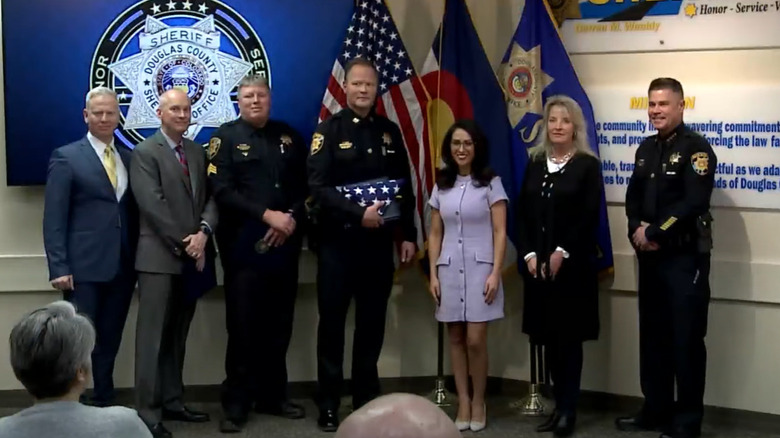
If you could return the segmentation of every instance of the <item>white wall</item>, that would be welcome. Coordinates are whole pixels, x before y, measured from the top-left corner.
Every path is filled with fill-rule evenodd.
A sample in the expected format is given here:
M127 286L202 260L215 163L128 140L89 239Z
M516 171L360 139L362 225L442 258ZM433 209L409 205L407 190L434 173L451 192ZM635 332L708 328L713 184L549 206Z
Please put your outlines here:
M717 406L780 414L780 375L776 372L780 357L780 345L775 341L780 330L780 295L775 288L780 279L779 258L776 254L780 238L776 232L777 212L716 209L715 214L716 249L713 255L713 300L710 311L708 379L705 403ZM583 83L587 86L609 84L640 85L639 94L653 76L675 76L685 84L700 83L730 85L739 73L742 83L776 83L780 62L780 50L658 53L574 56L573 60ZM5 187L4 141L0 143L0 339L5 338L20 314L59 297L48 286L41 234L42 188ZM621 204L609 206L616 270L613 288L601 294L602 339L587 345L583 385L586 389L638 396L638 342L635 289L636 273L633 256L625 235L626 224ZM433 375L436 370L436 330L431 303L417 272L404 273L391 300L388 316L386 341L379 367L382 377ZM202 299L191 330L185 376L188 384L217 384L222 380L225 343L224 305L218 295ZM506 318L490 328L491 375L527 381L529 375L527 339L521 332L522 299L517 275L507 278ZM315 342L317 314L311 255L303 258L304 269L296 312L295 329L289 355L290 378L294 381L316 380ZM421 66L434 36L444 0L388 0L390 6L415 65ZM523 0L469 0L473 17L493 67L497 67L520 16ZM132 386L135 307L133 303L116 369L117 386ZM7 344L0 341L0 389L20 389L8 364ZM351 328L347 332L347 352L351 345ZM4 130L4 117L0 114L0 131ZM349 371L349 354L344 364Z

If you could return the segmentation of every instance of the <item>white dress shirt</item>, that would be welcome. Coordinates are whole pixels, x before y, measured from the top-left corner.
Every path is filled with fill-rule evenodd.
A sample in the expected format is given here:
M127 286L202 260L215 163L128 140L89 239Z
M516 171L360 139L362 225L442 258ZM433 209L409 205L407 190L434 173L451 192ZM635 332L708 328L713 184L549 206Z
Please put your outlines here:
M121 157L114 144L113 138L110 144L113 151L117 176L117 181L116 196L118 201L121 199L128 187L128 174ZM104 153L107 145L90 133L88 133L87 138L102 164L104 157Z

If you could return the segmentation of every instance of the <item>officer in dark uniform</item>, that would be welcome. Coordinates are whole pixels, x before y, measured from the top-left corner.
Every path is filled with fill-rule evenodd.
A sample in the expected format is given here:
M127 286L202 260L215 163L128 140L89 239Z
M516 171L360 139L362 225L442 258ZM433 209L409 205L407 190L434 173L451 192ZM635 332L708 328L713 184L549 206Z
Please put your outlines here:
M639 264L640 381L645 400L642 410L634 417L620 418L615 422L619 430L657 430L663 432L661 437L686 438L700 436L705 383L706 353L704 338L706 334L710 293L710 252L712 247L710 203L717 160L712 148L705 138L687 128L683 123L684 100L682 86L676 79L660 78L650 82L648 116L659 134L648 137L637 149L634 171L627 188L626 203L630 239L636 251ZM675 382L678 388L675 402Z
M414 223L415 199L411 188L409 160L398 126L385 117L377 115L373 110L377 89L377 72L373 64L363 58L355 58L345 66L345 93L348 107L321 123L314 134L308 161L310 191L314 199L320 238L318 257L318 294L319 324L318 331L319 427L326 431L335 431L340 423L337 414L342 389L345 323L350 302L354 297L356 306L352 369L352 385L353 407L357 409L380 394L377 364L383 344L387 303L391 291L395 267L394 258L394 241L399 233L402 241L400 257L402 263L410 262L415 253L416 228ZM379 178L404 179L400 192L401 217L397 220L384 222L378 210L381 204L363 207L340 194L335 187Z
M263 77L246 77L238 86L239 119L225 124L215 131L209 145L211 161L208 172L222 221L215 232L225 277L226 316L228 340L222 396L225 417L219 427L224 432L239 431L245 425L252 401L256 411L291 418L305 417L303 408L288 401L286 393L287 380L286 355L291 336L298 279L298 265L306 213L304 203L308 194L306 167L307 147L301 136L287 124L269 119L270 103L270 89Z

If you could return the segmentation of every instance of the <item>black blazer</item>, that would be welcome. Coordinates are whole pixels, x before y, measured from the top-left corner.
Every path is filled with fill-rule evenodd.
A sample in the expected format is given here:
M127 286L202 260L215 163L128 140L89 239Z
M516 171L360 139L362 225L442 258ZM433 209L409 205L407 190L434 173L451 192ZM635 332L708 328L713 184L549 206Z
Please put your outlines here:
M569 257L565 258L555 280L530 277L527 269L523 266L524 286L523 330L537 343L559 342L563 339L581 341L598 338L599 329L598 303L597 240L601 186L600 161L594 156L578 153L560 171L553 173L548 172L546 158L532 160L527 167L518 205L519 229L519 258L531 252L537 253L537 272L541 274L542 264L549 261L549 256L559 247L569 253Z

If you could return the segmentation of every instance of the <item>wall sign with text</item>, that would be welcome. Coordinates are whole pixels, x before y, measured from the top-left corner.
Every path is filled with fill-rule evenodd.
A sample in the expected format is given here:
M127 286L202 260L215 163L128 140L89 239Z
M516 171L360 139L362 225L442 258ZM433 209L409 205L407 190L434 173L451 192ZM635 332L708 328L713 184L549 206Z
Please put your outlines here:
M712 146L718 160L712 204L716 206L780 209L780 85L770 86L686 87L684 122L690 127L704 136ZM644 138L657 133L648 120L646 86L639 85L635 87L591 87L587 91L594 108L607 202L625 203L626 188L633 170L636 150Z
M780 0L645 0L566 0L567 6L561 30L566 46L570 53L596 53L741 48L780 47Z

